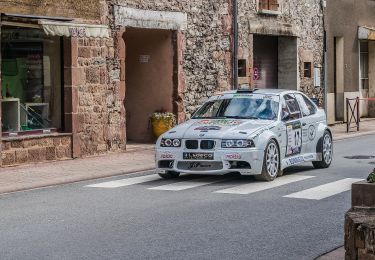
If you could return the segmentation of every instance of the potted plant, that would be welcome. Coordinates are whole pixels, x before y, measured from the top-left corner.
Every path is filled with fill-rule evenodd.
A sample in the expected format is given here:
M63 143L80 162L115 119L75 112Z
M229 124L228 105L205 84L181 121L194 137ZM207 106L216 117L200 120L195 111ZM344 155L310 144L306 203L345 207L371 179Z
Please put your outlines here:
M157 138L175 126L176 122L176 117L173 113L164 111L165 110L159 110L152 114L151 119L151 123L154 136Z

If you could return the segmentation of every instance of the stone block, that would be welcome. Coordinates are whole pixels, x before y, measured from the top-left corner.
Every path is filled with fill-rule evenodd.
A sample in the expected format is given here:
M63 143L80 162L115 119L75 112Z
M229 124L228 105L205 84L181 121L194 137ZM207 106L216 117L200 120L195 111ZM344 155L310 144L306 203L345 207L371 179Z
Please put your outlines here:
M56 148L54 147L46 147L46 160L56 160Z
M29 162L41 162L46 160L46 148L31 148L29 149L28 150L28 154Z
M19 149L21 150L16 150L15 154L16 156L16 163L19 164L23 164L28 162L28 151L25 149Z
M15 164L16 160L15 151L13 150L9 151L5 151L5 153L3 150L2 155L2 165L5 166L10 166Z
M14 148L22 148L23 146L23 141L21 140L14 140L9 143L11 143L11 147Z
M92 84L99 84L100 82L100 71L99 67L88 67L90 68L86 68L85 73L86 71L86 82Z
M78 50L78 57L86 58L90 58L92 56L91 53L91 48L89 47L79 47Z
M2 145L2 151L10 150L11 148L11 143L9 142L4 142L3 140Z
M366 182L367 181L363 181L358 183L354 183L352 186L352 206L355 207L364 207L375 208L375 184L371 184Z

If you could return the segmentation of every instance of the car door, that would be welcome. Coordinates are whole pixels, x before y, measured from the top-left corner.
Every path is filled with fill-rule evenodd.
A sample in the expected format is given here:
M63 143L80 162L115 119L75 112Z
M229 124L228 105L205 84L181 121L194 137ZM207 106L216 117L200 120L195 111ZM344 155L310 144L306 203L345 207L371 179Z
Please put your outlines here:
M291 157L299 155L303 153L302 134L302 121L301 123L302 117L301 113L296 97L292 94L285 94L282 98L281 103L282 109L281 114L282 112L282 120L285 127L285 132L283 140L283 144L285 145L285 157Z
M302 135L303 149L303 153L316 153L316 135L317 131L316 130L318 126L319 121L316 115L317 110L316 106L312 102L312 101L302 94L297 93L293 95L296 97L300 108L302 116L301 123L302 121Z

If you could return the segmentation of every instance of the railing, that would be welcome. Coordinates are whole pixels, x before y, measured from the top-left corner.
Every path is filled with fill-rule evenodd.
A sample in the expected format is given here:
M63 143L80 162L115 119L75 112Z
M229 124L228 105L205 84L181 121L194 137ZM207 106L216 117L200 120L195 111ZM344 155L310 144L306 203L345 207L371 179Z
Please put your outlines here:
M361 98L357 97L352 99L347 98L346 101L346 109L347 129L347 133L351 130L349 129L356 128L358 132L360 129L360 120L361 122L360 113L360 101L363 100L371 101L375 101L375 98ZM351 127L352 123L356 123L354 127Z

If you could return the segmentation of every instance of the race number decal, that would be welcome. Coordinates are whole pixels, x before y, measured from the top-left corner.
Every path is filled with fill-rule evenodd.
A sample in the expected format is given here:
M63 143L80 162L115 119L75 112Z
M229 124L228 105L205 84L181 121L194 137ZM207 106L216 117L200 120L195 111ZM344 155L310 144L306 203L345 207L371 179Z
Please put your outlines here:
M302 130L301 123L299 122L295 122L293 123L287 124L287 148L286 155L289 156L293 155L300 154L302 149Z

